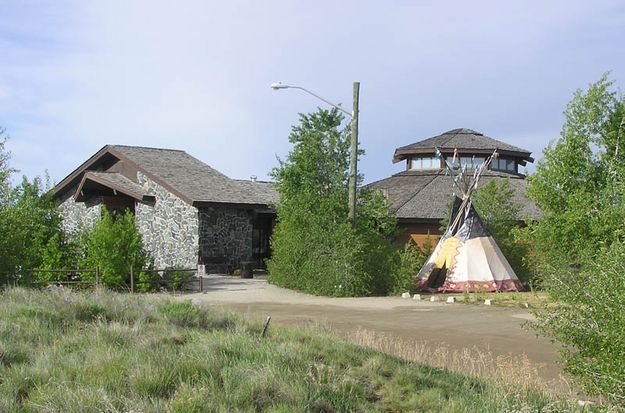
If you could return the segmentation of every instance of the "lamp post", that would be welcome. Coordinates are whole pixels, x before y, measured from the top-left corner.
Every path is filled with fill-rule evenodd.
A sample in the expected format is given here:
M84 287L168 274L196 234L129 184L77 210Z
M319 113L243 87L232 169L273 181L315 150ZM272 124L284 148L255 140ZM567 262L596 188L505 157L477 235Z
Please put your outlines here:
M275 90L286 89L299 89L317 98L340 111L348 115L351 119L350 159L350 169L348 186L349 200L349 205L348 220L354 225L355 221L357 178L358 133L359 97L360 82L353 82L353 109L351 113L341 107L303 87L279 83L272 83L271 88Z

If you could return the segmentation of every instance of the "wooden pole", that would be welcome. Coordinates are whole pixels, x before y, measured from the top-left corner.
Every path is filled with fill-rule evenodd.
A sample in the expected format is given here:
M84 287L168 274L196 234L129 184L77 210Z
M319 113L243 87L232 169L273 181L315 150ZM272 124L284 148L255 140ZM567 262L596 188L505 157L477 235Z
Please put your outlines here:
M265 338L267 333L268 327L270 323L271 320L271 316L268 316L264 324L264 326L261 334L261 338Z
M349 209L348 220L355 226L355 222L357 197L357 170L358 148L358 127L359 105L359 96L360 82L353 82L353 106L351 126L350 155L350 170L348 187L349 195Z
M95 285L96 289L98 289L100 284L100 274L99 267L96 267L95 272Z
M134 271L133 267L131 265L130 270L130 289L131 293L133 293L135 292Z

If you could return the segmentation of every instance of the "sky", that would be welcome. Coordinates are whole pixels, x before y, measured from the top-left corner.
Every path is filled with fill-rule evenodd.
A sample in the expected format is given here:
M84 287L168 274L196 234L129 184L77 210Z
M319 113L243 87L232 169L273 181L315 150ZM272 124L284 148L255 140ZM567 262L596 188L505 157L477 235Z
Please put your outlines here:
M313 111L324 103L297 89L274 91L268 86L279 81L307 88L329 100L351 109L353 81L361 81L359 141L366 154L358 165L368 183L400 171L403 165L391 163L394 149L463 126L529 150L539 159L548 142L559 137L565 107L576 89L586 87L607 71L621 89L625 84L625 0L469 1L226 1L0 0L0 124L10 136L7 146L12 153L11 165L30 178L48 172L57 183L107 143L182 149L233 178L248 179L252 174L266 180L269 172L289 151L288 135L299 114Z

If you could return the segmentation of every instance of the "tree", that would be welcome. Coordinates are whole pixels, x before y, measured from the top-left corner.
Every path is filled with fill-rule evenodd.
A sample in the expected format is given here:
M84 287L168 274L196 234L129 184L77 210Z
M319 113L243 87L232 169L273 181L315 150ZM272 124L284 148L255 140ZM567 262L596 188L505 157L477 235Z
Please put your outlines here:
M602 395L621 406L625 403L625 341L621 330L625 320L625 242L624 237L625 207L625 100L612 90L613 83L605 75L585 91L577 91L565 112L565 123L559 140L549 145L529 182L529 194L545 214L532 228L536 243L536 251L541 275L545 287L557 305L538 313L537 329L562 343L562 356L567 371L573 374L588 392Z
M625 131L623 99L609 89L614 85L605 75L596 83L591 85L586 92L578 90L565 111L565 120L560 139L546 148L534 174L529 177L528 195L535 200L544 215L534 230L538 251L544 263L561 260L579 266L600 247L607 246L622 236L622 224L625 217L623 178L625 174Z
M380 193L362 188L359 193L356 223L354 227L347 221L348 211L348 192L349 142L347 129L339 129L344 117L336 110L320 110L311 115L300 115L300 124L293 127L289 139L293 147L286 160L279 160L279 166L272 171L281 198L276 207L278 221L272 237L272 258L267 262L270 273L269 280L281 286L323 295L347 296L385 293L388 289L388 271L392 247L390 239L396 223L389 213L386 201Z
M25 176L19 185L13 187L10 182L10 175L16 171L9 166L10 155L5 149L6 138L4 134L4 130L0 130L1 137L0 142L0 282L19 280L23 283L29 281L31 273L26 271L39 266L42 262L42 252L49 239L59 232L60 219L56 210L56 205L50 193L51 184L48 178L45 183L38 176L30 182Z

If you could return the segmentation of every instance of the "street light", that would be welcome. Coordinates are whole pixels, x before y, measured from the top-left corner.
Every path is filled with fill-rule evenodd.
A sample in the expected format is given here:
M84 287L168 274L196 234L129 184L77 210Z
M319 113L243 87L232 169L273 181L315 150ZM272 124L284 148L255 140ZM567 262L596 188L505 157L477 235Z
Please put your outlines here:
M319 99L333 107L348 115L351 119L350 164L350 170L348 186L349 196L349 209L348 218L352 225L355 223L356 195L357 177L357 164L358 142L358 125L359 103L359 94L360 82L353 82L353 110L351 113L347 111L340 106L318 95L303 87L285 84L279 82L271 84L271 88L275 90L288 89L299 89Z

